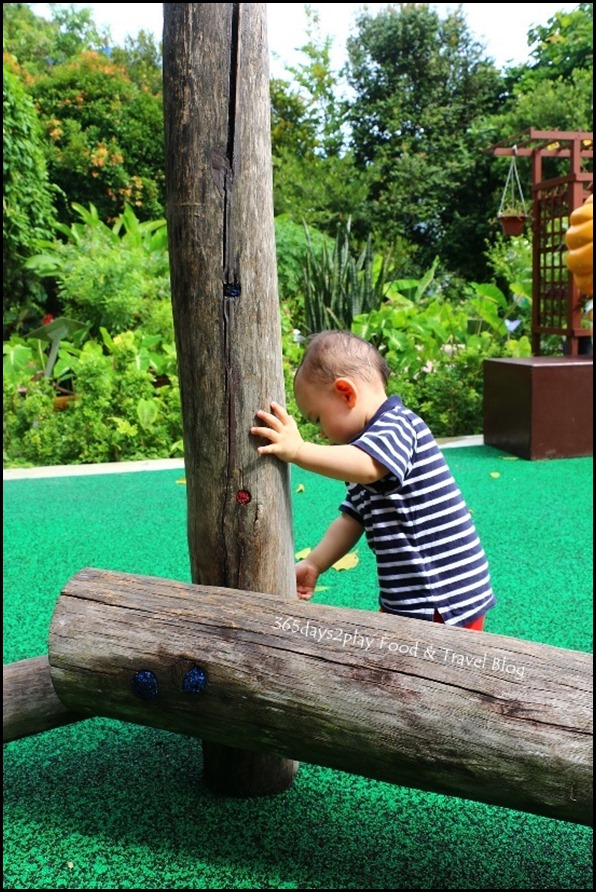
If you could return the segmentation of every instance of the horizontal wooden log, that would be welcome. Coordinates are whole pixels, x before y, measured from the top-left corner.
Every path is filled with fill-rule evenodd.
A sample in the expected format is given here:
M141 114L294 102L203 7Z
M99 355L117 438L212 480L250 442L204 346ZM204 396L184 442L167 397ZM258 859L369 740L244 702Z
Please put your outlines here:
M592 658L589 654L487 633L480 633L368 611L338 608L262 594L85 568L68 582L58 599L50 629L49 657L53 686L66 708L161 728L236 747L275 754L381 780L583 824L592 824Z
M3 668L3 743L7 742L55 728L67 724L80 721L83 717L79 712L73 712L66 707L57 696L51 680L48 658L46 655L5 664Z

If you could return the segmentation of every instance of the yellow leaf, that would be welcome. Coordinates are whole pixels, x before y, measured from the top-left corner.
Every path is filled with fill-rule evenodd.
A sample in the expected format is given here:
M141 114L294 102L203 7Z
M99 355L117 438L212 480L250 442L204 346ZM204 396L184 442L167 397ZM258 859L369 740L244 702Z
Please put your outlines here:
M508 456L500 456L501 460L510 461L515 461L519 460L519 456L510 455L506 455Z
M346 555L342 558L332 565L335 570L339 571L343 570L352 569L358 565L359 559L356 552L353 552Z
M296 553L295 552L295 556L296 560L301 560L305 558L311 551L311 547L307 547Z
M495 472L490 472L490 475L491 477L496 479L500 477L501 476L499 472L493 471Z
M67 867L70 869L72 869L74 868L74 864L72 861L68 861L67 863Z
M185 485L186 483L186 478L184 477L179 479L175 482L178 484Z
M328 589L328 586L316 586L314 591L316 592L320 592L325 591Z
M297 488L296 489L296 493L300 493L305 491L305 488L303 484L299 484Z

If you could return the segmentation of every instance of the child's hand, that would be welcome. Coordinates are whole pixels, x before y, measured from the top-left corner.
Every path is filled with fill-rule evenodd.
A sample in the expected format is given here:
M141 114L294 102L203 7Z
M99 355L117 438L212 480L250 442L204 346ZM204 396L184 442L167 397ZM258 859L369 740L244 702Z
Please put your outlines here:
M296 457L304 442L295 421L279 403L271 402L272 414L262 410L257 411L257 417L266 423L269 427L252 427L250 431L253 435L264 438L270 441L267 445L258 447L257 452L261 454L273 454L283 461L292 462Z
M299 599L308 600L313 596L320 571L317 566L305 559L296 564L295 568L296 578L297 594Z

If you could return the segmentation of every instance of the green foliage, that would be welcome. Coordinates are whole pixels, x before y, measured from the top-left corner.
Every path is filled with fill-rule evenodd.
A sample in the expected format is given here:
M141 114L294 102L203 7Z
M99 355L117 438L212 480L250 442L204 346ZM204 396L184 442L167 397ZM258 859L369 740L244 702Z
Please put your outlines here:
M156 45L154 35L141 29L135 38L126 36L123 49L114 46L110 56L114 63L125 68L132 81L143 91L158 96L162 90L163 79L161 46Z
M501 307L505 308L503 319L521 323L514 330L517 337L523 334L531 338L532 312L532 245L528 237L508 238L499 233L493 243L487 243L486 248L487 261L495 276L495 283L504 293ZM474 283L473 288L477 287Z
M55 219L53 204L54 191L49 181L42 143L42 133L32 100L25 92L19 79L4 66L3 75L3 311L5 335L14 330L21 330L25 322L38 314L45 298L43 290L37 278L24 274L23 261L34 252L37 240L50 237Z
M87 49L98 51L110 44L109 29L96 28L93 19L93 11L87 7L76 11L74 5L52 4L52 21L34 14L27 3L4 3L3 8L3 33L4 53L12 56L27 74L27 79L65 62L77 54Z
M294 303L302 298L304 286L304 269L308 247L307 238L304 225L293 221L289 216L284 214L274 217L277 265L278 289L281 304L285 305L289 302ZM320 249L326 237L315 230L311 233L311 241Z
M352 325L352 331L375 345L384 355L393 374L389 387L390 393L398 393L407 406L423 416L437 437L482 433L483 359L493 356L531 356L531 345L526 335L516 340L510 337L505 321L510 305L501 291L493 285L477 285L469 297L457 304L446 298L440 289L432 288L436 262L420 281L398 281L379 309L356 317ZM477 319L485 325L470 325L470 319Z
M354 233L364 242L371 227L368 221L366 173L355 165L353 155L347 148L348 134L345 124L347 107L345 100L339 98L338 79L330 64L331 39L320 35L318 14L307 5L306 10L308 20L307 41L301 48L305 61L288 69L292 77L290 83L276 78L270 83L272 153L274 172L274 207L276 215L287 214L297 223L305 222L334 238L338 220L352 219Z
M563 11L556 12L548 21L546 25L537 25L529 31L528 39L534 64L528 67L522 74L522 81L533 79L572 79L578 70L588 71L593 65L593 3L579 3L576 9L569 12Z
M306 227L307 247L304 286L304 301L307 332L312 333L334 328L350 329L354 316L376 309L382 301L388 285L389 258L384 258L375 266L375 259L370 235L363 250L356 259L350 252L350 233L351 223L349 219L346 224L338 226L336 239L331 250L327 242L323 242L320 250L315 249Z
M103 331L107 352L98 342L88 341L70 356L71 371L75 382L75 394L63 410L56 407L56 381L39 375L35 344L24 353L22 341L5 346L4 403L4 461L11 466L95 463L181 455L182 449L182 431L180 398L173 346L130 332L112 338ZM168 376L165 386L156 387L156 369Z
M371 229L368 222L370 211L367 207L367 190L366 173L356 168L351 152L339 157L324 158L314 154L295 154L288 149L273 155L274 179L274 203L275 215L287 215L296 223L303 222L334 238L338 221L346 220L349 216L353 221L353 232L360 237Z
M128 206L110 227L103 222L92 204L88 209L74 205L80 222L57 226L65 241L44 242L44 253L31 257L27 264L41 276L55 279L63 311L85 325L70 340L60 340L55 365L51 368L48 339L13 337L4 343L4 413L5 461L12 465L105 462L181 454L182 432L168 269L166 226L163 220L141 222ZM65 410L56 411L56 395L61 393L73 395Z
M528 37L533 64L513 67L506 74L509 99L490 119L490 126L494 134L514 134L526 129L530 125L536 129L591 132L593 125L593 3L580 3L574 11L558 12L544 25L538 25L529 31ZM546 171L547 178L568 174L568 164L554 161ZM529 181L529 162L526 167Z
M313 146L316 154L326 157L340 156L344 147L345 137L343 126L345 118L345 104L339 100L336 89L336 78L331 67L330 53L332 44L331 37L321 37L319 25L320 21L318 13L308 4L305 8L307 19L307 43L300 48L306 61L288 69L298 90L299 95L304 98L304 118L313 137Z
M362 251L370 233L379 252L391 250L396 264L409 275L420 276L438 253L445 271L467 281L488 279L483 245L497 233L494 216L502 183L499 161L486 148L528 127L590 130L592 124L592 4L581 4L571 14L561 13L530 31L533 64L498 72L468 30L461 9L442 18L427 4L390 4L377 16L363 8L349 43L349 63L345 72L333 72L329 37L321 37L316 13L309 9L309 29L300 62L289 70L291 78L271 81L272 137L275 212L335 237L338 223L351 219L353 243ZM35 16L26 4L3 4L5 57L39 110L50 180L62 190L52 196L61 223L74 222L73 204L94 205L103 221L110 224L128 204L142 221L162 217L164 208L163 109L161 93L161 51L147 33L117 48L108 33L94 26L91 11L53 4L51 21ZM33 270L23 270L17 257L16 269L40 306L54 313L52 291L45 295ZM11 298L11 332L29 309ZM350 93L343 90L345 74L349 81Z
M367 171L368 201L375 209L370 229L378 243L392 244L400 236L418 247L418 269L425 269L438 253L447 268L467 278L484 278L482 243L489 234L487 204L481 196L491 192L490 158L483 152L487 145L472 128L477 117L498 110L502 94L502 77L484 56L480 45L473 41L460 8L443 19L427 4L391 4L374 16L365 7L358 17L356 34L348 38L348 79L354 98L350 101L349 120L352 130L352 143L357 164Z
M87 210L76 203L73 207L83 222L68 225L60 224L57 228L67 241L44 242L44 252L30 258L24 265L41 276L54 278L63 313L88 325L92 336L97 337L101 326L114 333L143 326L147 334L160 334L173 340L173 325L171 307L166 225L164 220L140 222L130 207L126 207L111 227L103 223L94 205Z
M528 92L522 92L519 86L514 87L515 101L504 113L494 117L491 123L497 132L518 133L527 127L527 122L532 120L532 126L538 129L555 129L572 132L577 130L591 132L593 127L592 94L593 84L592 69L585 71L577 70L570 80L546 80L540 79L534 82L528 82ZM563 164L559 163L559 169L565 173L569 172L568 161ZM530 182L529 163L526 163L527 182Z
M59 207L61 220L69 220L71 203L94 204L103 220L109 221L119 215L127 204L133 206L141 219L158 218L165 210L162 96L154 96L140 89L125 72L102 53L86 51L36 78L30 89L47 133L47 156L50 175L67 199Z
M477 432L480 421L482 360L485 356L527 355L531 299L531 244L525 237L503 241L494 218L503 181L501 163L486 148L532 125L538 129L590 130L592 126L592 4L580 3L572 13L561 13L529 32L533 63L498 72L468 31L461 9L441 19L428 4L390 4L376 16L363 8L348 46L349 99L340 95L341 77L330 68L330 39L319 37L317 13L309 12L309 36L289 81L271 81L275 224L286 388L288 395L306 331L337 324L362 332L385 351L404 400L425 415L437 435ZM4 190L5 446L12 462L51 463L176 453L181 437L166 244L160 51L148 34L115 48L108 32L95 28L91 11L56 5L51 23L34 15L26 4L3 4L6 75L4 83ZM45 313L64 313L86 324L82 332L61 342L52 372L47 341L24 337ZM54 410L55 395L69 391L77 393L66 411ZM382 258L391 249L394 269L390 283ZM523 182L530 183L529 160L521 159ZM566 159L551 159L559 164L552 176L568 172ZM59 239L52 241L52 221L57 215ZM159 378L173 383L156 389Z
M389 390L399 395L404 403L423 418L437 437L442 437L481 434L483 430L483 362L485 357L476 353L461 352L455 355L450 362L444 362L439 369L421 373L416 380L401 378L392 380Z

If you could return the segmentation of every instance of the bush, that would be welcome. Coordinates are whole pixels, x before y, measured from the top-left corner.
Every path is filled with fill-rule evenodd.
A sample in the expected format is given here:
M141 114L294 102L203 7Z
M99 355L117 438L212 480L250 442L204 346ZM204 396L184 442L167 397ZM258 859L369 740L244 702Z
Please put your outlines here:
M86 324L91 335L97 337L102 326L114 334L141 327L149 334L159 334L173 338L173 327L170 297L169 263L165 220L140 223L131 208L126 208L111 228L101 221L93 205L88 210L79 205L73 205L83 222L57 228L67 241L42 242L43 250L29 259L25 265L41 276L55 279L62 314Z
M88 340L76 356L69 357L76 391L61 407L56 381L32 370L30 363L10 363L10 345L5 345L4 408L4 464L12 467L26 466L115 462L182 455L182 420L178 379L173 370L176 358L172 348L157 355L149 352L141 335L129 332L111 339L105 332L105 346ZM156 365L165 373L166 384L156 387Z

